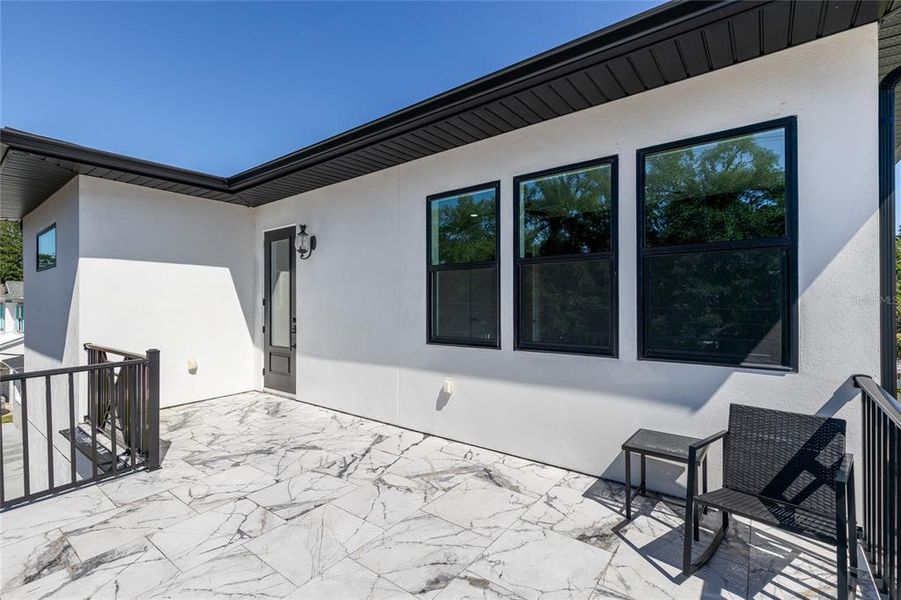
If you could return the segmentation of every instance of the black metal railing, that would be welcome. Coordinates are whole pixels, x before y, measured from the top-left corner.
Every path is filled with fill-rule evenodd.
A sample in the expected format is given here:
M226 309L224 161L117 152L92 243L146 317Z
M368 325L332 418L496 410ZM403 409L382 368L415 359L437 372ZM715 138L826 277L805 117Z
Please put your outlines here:
M159 350L150 350L141 354L86 344L87 365L11 374L0 376L0 382L11 382L10 404L18 404L19 414L14 416L15 427L0 428L0 508L5 508L141 468L151 470L160 467L159 440ZM34 395L30 390L43 387L37 391L43 402L33 407ZM56 472L56 466L67 462L68 472L66 476ZM35 436L41 445L41 456L34 457ZM44 413L35 419L29 417L29 407ZM11 434L21 437L20 445L3 437ZM14 446L22 451L14 457L5 455ZM80 418L77 413L86 406L87 414Z
M892 600L901 600L901 582L899 578L899 548L901 541L899 534L899 519L901 515L901 479L899 475L901 431L901 404L868 376L858 375L854 377L856 387L861 389L862 413L861 427L862 433L862 450L860 459L862 464L862 495L861 544L869 562L872 574L880 592Z

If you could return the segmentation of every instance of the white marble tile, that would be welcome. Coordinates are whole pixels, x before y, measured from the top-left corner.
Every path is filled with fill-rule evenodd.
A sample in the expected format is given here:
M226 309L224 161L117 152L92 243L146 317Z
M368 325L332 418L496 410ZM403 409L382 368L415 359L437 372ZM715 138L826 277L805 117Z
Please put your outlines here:
M446 491L480 472L482 467L464 459L446 454L439 451L422 458L407 459L397 463L390 468L388 472L413 480L419 480L441 491Z
M398 465L402 464L408 460L393 454L372 448L367 448L359 452L346 452L338 454L339 459L335 463L318 467L318 471L353 482L369 482L374 480Z
M464 571L450 582L442 591L435 596L434 600L525 600L520 596L496 584L496 583Z
M150 536L150 541L155 545L182 571L190 569L202 563L232 551L246 542L281 525L286 521L246 499L222 505L174 524L161 531Z
M145 597L148 590L169 580L179 572L147 539L142 538L128 543L64 570L58 571L4 594L4 598L10 600L33 600L49 598L64 600L100 600L110 598L118 600L140 599Z
M490 544L491 540L429 514L418 512L387 530L384 536L373 541L356 552L352 557L364 566L383 576L414 595L428 595L439 592Z
M558 485L551 489L528 509L522 517L523 520L557 532L608 551L614 550L620 541L614 530L615 526L624 521L624 516L617 511L623 509L584 496L582 492L565 485Z
M0 551L0 592L5 592L15 587L21 586L60 570L68 568L78 563L79 559L59 529L55 529L5 546Z
M357 488L356 485L342 479L316 472L305 472L293 478L279 482L249 495L249 499L285 519L290 519L301 515L342 496Z
M247 465L238 466L203 478L195 482L171 489L171 493L198 512L202 512L223 504L234 501L258 490L276 483L276 478L254 467Z
M99 487L113 503L120 506L128 504L176 487L199 480L205 476L204 472L183 461L175 460L165 460L160 469L152 471L136 471L99 484Z
M4 548L8 545L65 526L76 525L92 515L114 509L115 505L97 486L89 486L75 491L46 499L30 504L17 507L12 510L0 513L0 547Z
M434 487L390 473L386 474L368 484L361 484L358 488L332 502L332 504L341 508L382 528L387 528L403 520L443 493Z
M278 444L268 447L266 452L257 454L248 458L245 463L261 470L281 480L291 478L307 470L313 470L334 465L339 461L339 456L322 449L314 443L296 439L291 439Z
M560 482L567 473L565 470L515 457L506 456L486 467L479 473L480 477L500 487L519 493L537 497L544 494Z
M618 530L621 541L607 569L599 580L594 598L650 597L671 598L745 598L748 580L748 551L747 540L750 533L747 524L732 520L729 532L710 561L686 581L682 576L683 527L680 519L676 525L670 520L675 516L662 508L658 510L638 513L632 522ZM693 543L693 555L696 559L710 543L715 526L719 523L719 514L712 513L703 517L700 541Z
M473 477L463 482L423 508L423 512L428 512L486 537L494 539L500 535L523 514L537 499L495 485L477 477Z
M348 557L341 561L299 588L286 599L289 600L413 600L414 597L384 578L367 569Z
M812 597L820 595L827 598L836 598L836 548L755 523L752 527L750 542L750 561L748 598L791 599ZM863 584L858 586L856 597L877 599L879 595L864 577Z
M679 500L659 495L633 497L634 520L625 522L623 485L265 394L252 392L163 411L162 436L172 442L161 472L141 472L0 513L0 594L5 598L230 598L283 597L334 600L404 598L431 600L507 598L638 598L790 598L834 596L834 549L762 527L756 530L734 518L728 535L708 565L686 580L681 577L682 507ZM706 516L696 554L708 543L719 515ZM857 595L863 600L878 600L871 587L863 585ZM244 498L245 493L281 513L288 521ZM516 519L518 502L531 503ZM496 537L495 542L459 525ZM299 589L278 570L303 584ZM173 494L205 512L198 513Z
M203 599L241 600L283 598L293 592L296 587L253 554L247 551L242 551L228 554L204 563L188 571L179 574L165 583L146 592L143 598L188 599L194 600Z
M196 514L193 510L168 492L137 501L131 504L93 515L76 524L64 526L62 529L71 545L83 561L126 543L157 532L182 521Z
M467 571L529 599L587 599L594 590L595 584L612 557L610 552L579 542L571 538L528 523L519 522L502 534Z
M383 533L381 529L349 513L333 506L325 505L306 514L245 544L245 548L258 556L296 585L302 585L343 559L350 553Z
M421 458L443 449L452 443L448 440L405 429L400 429L373 446L377 449L408 458Z
M504 455L498 452L491 450L468 445L454 441L450 441L441 448L441 452L465 459L471 462L482 465L489 465L501 459Z

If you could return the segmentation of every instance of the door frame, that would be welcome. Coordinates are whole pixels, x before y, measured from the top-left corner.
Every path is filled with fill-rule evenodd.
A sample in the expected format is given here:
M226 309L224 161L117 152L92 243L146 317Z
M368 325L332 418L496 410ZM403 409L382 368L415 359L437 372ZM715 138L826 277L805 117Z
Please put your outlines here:
M262 309L260 330L262 337L261 343L262 381L262 389L276 393L296 396L298 364L297 333L297 290L298 286L297 273L297 258L294 245L297 227L296 223L263 229L261 242L263 247L262 257L261 300ZM269 336L270 332L266 328L270 326L269 319L269 307L266 302L269 292L271 269L267 259L270 255L267 239L272 232L291 231L289 242L291 281L290 294L291 313L292 318L289 347L293 379L290 391L265 386L268 369Z

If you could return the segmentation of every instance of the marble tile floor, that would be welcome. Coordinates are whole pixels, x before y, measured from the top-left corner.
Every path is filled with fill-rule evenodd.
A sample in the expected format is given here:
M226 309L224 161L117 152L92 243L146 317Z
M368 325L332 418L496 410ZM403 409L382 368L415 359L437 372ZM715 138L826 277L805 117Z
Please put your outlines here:
M833 549L738 520L711 562L687 581L680 574L682 523L680 502L666 497L637 497L633 521L624 520L624 488L619 484L253 391L162 411L161 428L166 453L162 470L128 475L0 514L0 594L4 599L285 598L291 600L473 599L572 600L684 598L835 598ZM857 595L876 600L876 591L862 584ZM699 551L710 536L712 521L704 525Z

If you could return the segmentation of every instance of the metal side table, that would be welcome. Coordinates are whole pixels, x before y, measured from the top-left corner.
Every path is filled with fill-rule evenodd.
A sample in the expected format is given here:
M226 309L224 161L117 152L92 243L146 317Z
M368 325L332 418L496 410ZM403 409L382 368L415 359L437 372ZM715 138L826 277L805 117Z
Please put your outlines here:
M646 457L649 456L688 465L688 457L689 445L701 439L646 429L639 429L627 441L622 444L625 460L626 512L626 519L631 521L631 503L632 497L631 474L631 453L637 453L640 457L640 484L638 493L646 496ZM699 455L695 468L700 467L702 472L701 477L703 492L707 493L707 460L706 451ZM697 490L686 490L689 498Z

